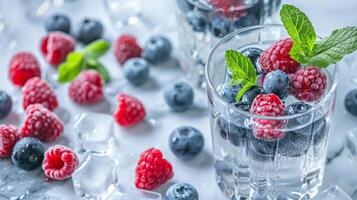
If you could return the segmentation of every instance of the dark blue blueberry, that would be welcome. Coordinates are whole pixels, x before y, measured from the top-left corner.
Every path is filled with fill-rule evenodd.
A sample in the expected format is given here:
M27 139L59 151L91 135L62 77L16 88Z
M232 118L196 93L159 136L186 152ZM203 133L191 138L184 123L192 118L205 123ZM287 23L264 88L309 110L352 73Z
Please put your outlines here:
M344 104L347 111L351 114L355 116L357 116L357 89L353 89L355 90L352 90L346 95Z
M76 37L78 40L79 41L85 44L88 44L92 42L101 38L103 38L102 37L104 30L103 26L102 25L99 21L92 19L85 18L80 24L78 29L76 33Z
M309 145L309 141L310 141L308 136L304 134L297 132L292 131L285 133L284 139L283 137L279 142L279 154L290 157L297 157L303 155L308 151Z
M191 86L185 82L180 81L171 85L165 89L164 94L164 98L166 102L170 107L173 111L179 112L186 111L193 104L194 94L193 90Z
M155 64L159 63L168 59L170 56L172 50L172 46L170 40L167 38L163 36L154 36L149 39L149 40L145 45L143 52L143 57L148 61Z
M209 29L210 27L210 32L215 36L221 38L225 36L232 31L231 27L230 22L219 16L214 16L212 20L210 22Z
M307 114L305 114L300 117L289 119L287 124L288 128L292 128L295 126L302 125L310 123L312 117L311 113L307 113L306 113L312 106L306 103L302 102L296 102L287 106L285 110L286 115L293 115L305 113Z
M259 94L263 94L264 92L263 88L259 86L254 86L256 87L253 87L246 92L242 97L241 102L247 103L251 105L254 100Z
M270 72L265 76L263 86L265 94L266 93L273 93L277 95L280 99L284 99L288 97L290 93L290 80L287 74L284 72L280 70L275 70L271 72Z
M51 16L45 20L45 28L47 32L60 31L69 34L70 32L71 24L70 19L66 16L62 14L56 14Z
M203 149L204 145L204 138L201 132L195 128L187 126L183 126L183 127L176 128L171 134L169 138L169 146L172 152L179 158L183 160L191 160L197 156Z
M41 166L42 162L44 158L45 148L42 142L35 138L27 137L18 141L14 147L12 154L12 160L13 162L16 166L25 170L33 170Z
M173 185L169 187L169 188L166 192L166 200L199 200L199 196L197 191L192 185L185 183L177 183Z
M186 18L189 24L195 32L205 32L208 25L208 23L206 15L202 12L198 10L194 10L189 12L188 11Z
M12 102L11 98L8 94L3 91L0 91L0 119L2 119L6 117L11 111L12 107Z
M226 83L220 87L218 92L219 92L223 99L228 103L232 103L236 102L236 96L239 91L241 88L241 86L237 85L231 86L231 84L227 82L228 83Z
M244 111L249 112L251 105L249 103L243 102L236 102L238 103L234 103L234 106L239 109Z
M190 0L176 0L177 5L180 10L184 13L186 13L192 10L193 10L194 6L188 1Z
M260 67L260 66L258 61L261 54L262 54L263 50L262 50L258 48L250 47L251 48L244 49L241 53L247 57L248 57L255 67L256 69L257 74L261 74L262 73Z
M149 68L148 64L144 59L140 58L133 58L124 63L123 72L125 77L130 83L134 85L139 86L143 84L148 80L149 76Z
M249 139L248 152L248 156L252 159L259 162L272 162L274 159L275 154L277 149L277 145L278 145L277 141L268 141L261 139L256 138L253 134L248 134L247 136Z

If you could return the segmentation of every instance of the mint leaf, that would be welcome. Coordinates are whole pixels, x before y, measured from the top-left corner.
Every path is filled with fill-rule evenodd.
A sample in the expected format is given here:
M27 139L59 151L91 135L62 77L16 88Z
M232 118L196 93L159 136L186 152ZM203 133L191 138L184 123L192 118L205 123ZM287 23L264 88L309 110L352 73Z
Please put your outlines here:
M110 47L110 43L102 39L99 39L89 44L84 48L83 52L89 57L99 58L99 57L103 55L108 51Z
M110 75L109 73L103 64L97 59L93 58L90 58L86 60L85 64L85 68L88 69L92 69L98 71L102 77L103 79L106 83L110 81Z
M64 83L72 81L81 71L82 69L84 58L84 54L81 52L71 52L67 57L65 62L60 65L58 71L58 80L60 83Z

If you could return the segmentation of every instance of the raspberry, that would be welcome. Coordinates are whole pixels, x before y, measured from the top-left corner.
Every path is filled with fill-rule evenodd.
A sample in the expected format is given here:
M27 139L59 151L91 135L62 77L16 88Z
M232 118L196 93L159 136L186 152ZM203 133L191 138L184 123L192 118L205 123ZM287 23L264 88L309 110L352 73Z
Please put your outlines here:
M136 37L134 37L130 35L121 35L116 41L114 47L114 53L116 58L118 62L122 65L128 60L131 58L140 57L141 57L141 54L142 50L140 46L138 44L135 38Z
M27 107L26 112L27 116L23 125L20 131L21 133L21 137L34 137L44 142L52 142L62 135L64 127L63 128L63 123L59 120L57 116L45 107L40 104L33 104Z
M20 135L19 130L15 127L11 125L0 125L0 158L3 158L8 157L11 155L13 148L18 140Z
M244 9L245 3L244 5L244 1L240 0L209 0L209 3L215 8L215 12L224 17L232 20L236 20L246 15L246 9Z
M9 69L9 77L13 84L19 86L23 86L26 82L28 80L34 77L40 77L41 73L40 66L36 58L32 53L28 52L17 52L11 59Z
M97 71L93 70L86 70L81 72L79 76L70 84L69 89L69 95L71 99L75 102L79 104L89 104L96 103L103 99L103 83L102 79L100 75Z
M42 168L44 172L46 177L56 180L64 180L68 178L72 175L79 164L79 162L76 154L69 148L65 146L60 145L56 145L54 146L49 148L45 153L45 157L42 166Z
M117 96L118 104L117 108L114 114L115 119L120 126L126 127L135 125L140 122L145 118L146 114L145 109L140 101L136 98L135 97L124 94L120 94Z
M294 73L300 68L300 64L296 61L291 58L289 54L291 48L292 48L293 44L292 40L290 38L286 38L281 40L274 44L264 51L259 59L259 63L262 71L266 73L273 71L278 69L287 73Z
M272 116L270 117L280 116L284 115L285 106L281 100L277 95L273 94L259 94L254 100L250 109L251 113L266 116ZM254 133L256 137L267 140L278 139L282 138L285 135L278 129L283 127L284 121L279 120L263 119L253 119L254 122L253 127Z
M151 190L156 188L163 184L169 180L173 177L173 169L171 164L165 159L164 159L162 154L160 150L154 148L150 148L141 154L136 169L136 177L135 184L137 188Z
M298 99L302 101L306 101L310 102L319 100L323 95L327 86L327 82L325 73L319 68L317 67L311 66L307 66L307 67L300 69L295 73L291 75L290 74L292 88L291 89L292 95L293 95Z
M61 32L51 32L41 40L41 49L42 53L49 64L56 66L64 61L69 53L75 50L75 41L72 36L66 34Z
M44 81L37 77L36 77L27 81L23 88L22 87L23 101L23 107L25 111L27 107L32 104L36 104L37 103L42 105L52 111L56 109L58 105L57 99L55 94L51 87Z

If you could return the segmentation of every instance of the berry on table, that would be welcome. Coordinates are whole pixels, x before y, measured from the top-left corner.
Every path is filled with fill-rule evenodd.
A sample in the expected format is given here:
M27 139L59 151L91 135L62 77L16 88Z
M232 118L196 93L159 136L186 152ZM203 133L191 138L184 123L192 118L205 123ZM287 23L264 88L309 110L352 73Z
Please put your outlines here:
M191 185L187 183L177 183L175 184L170 186L165 195L167 200L199 200L199 196L197 190Z
M265 76L263 86L265 94L266 93L273 93L277 95L280 99L284 99L288 97L290 93L290 80L288 75L284 72L280 70L275 70L270 72Z
M169 180L173 177L173 169L171 164L167 160L163 158L163 155L160 150L154 148L150 148L142 153L139 158L139 160L135 171L136 173L135 186L140 189L152 190L158 187L163 184Z
M5 92L0 90L0 119L2 119L6 117L11 111L13 103L11 97Z
M16 143L19 139L20 134L18 129L14 126L10 125L0 125L0 158L5 158L10 156Z
M63 62L66 59L67 55L75 49L75 41L73 37L69 35L62 32L52 32L47 35L41 40L41 51L47 62L53 66L56 66Z
M346 95L344 103L346 110L353 115L357 116L357 89L353 89L355 90L352 90Z
M33 170L41 166L42 162L44 158L45 148L42 142L39 140L35 138L29 137L25 137L18 141L14 147L12 154L12 160L14 164L15 165L20 168L26 170Z
M119 64L120 63L122 65L128 60L132 58L139 57L141 57L142 50L140 46L139 46L135 37L130 35L121 35L116 41L114 45L114 54Z
M148 64L145 59L141 58L133 58L124 63L123 70L124 75L127 80L132 84L138 86L139 86L145 83L149 78L149 73L150 69Z
M218 14L228 19L232 20L236 20L246 15L246 9L244 9L245 5L244 6L244 1L240 0L209 0L208 3L210 3L215 10Z
M36 104L40 104L52 111L53 111L58 107L58 103L56 95L52 89L46 82L41 79L37 77L36 77L27 81L22 90L23 99L22 104L24 111L29 105Z
M21 129L20 128L21 137L34 137L44 142L53 142L63 134L64 127L62 122L58 118L55 114L40 104L32 104L27 107L26 112L26 117L23 125Z
M148 42L145 44L142 55L148 62L156 64L164 61L168 59L170 56L172 50L172 46L170 41L167 37L159 35L150 38Z
M58 31L63 32L69 34L70 32L71 24L70 20L66 15L60 14L55 14L45 19L45 28L47 32L51 32Z
M51 147L45 152L45 156L43 161L42 168L46 177L56 180L64 180L70 177L74 172L79 164L79 161L76 154L69 148L65 146L60 145L56 145Z
M193 90L191 86L185 82L181 81L180 81L171 85L164 90L164 99L173 111L180 112L186 111L189 107L193 104L194 94Z
M241 86L237 85L231 86L231 84L229 83L225 83L225 84L219 87L218 92L227 103L232 103L236 102L236 98L237 94L241 88Z
M263 52L264 51L258 48L250 47L245 49L241 52L244 56L248 57L252 63L255 67L257 74L261 74L262 73L260 67L259 63L259 59L260 57Z
M231 32L231 26L229 21L219 16L215 16L210 22L209 27L211 33L215 36L221 38L225 36L229 33Z
M103 81L100 75L97 71L93 70L83 70L70 85L68 89L68 92L71 99L75 102L79 104L91 104L96 103L102 100L103 98Z
M103 25L97 20L93 19L85 18L80 23L75 35L76 35L77 40L85 44L88 44L92 42L101 38L103 38L102 37L104 30Z
M32 53L28 52L17 52L11 59L9 69L9 78L14 85L19 86L23 86L26 82L28 80L34 77L39 77L41 76L41 72L39 63L36 58Z
M146 113L145 109L140 100L133 96L131 96L124 94L120 94L115 98L117 98L118 104L116 109L114 113L114 117L116 121L120 126L125 127L133 126L139 123L145 118L146 114Z
M172 152L179 158L183 160L191 160L196 157L203 150L204 144L204 138L201 132L195 128L187 126L183 126L183 127L176 128L171 134L169 138L169 146Z
M202 11L196 10L191 10L193 11L189 11L186 15L186 20L187 20L189 25L191 26L193 31L198 32L205 32L206 29L208 25L207 17L206 16Z
M310 102L319 100L324 94L325 90L327 86L327 79L325 74L320 68L313 66L307 66L299 70L290 76L291 80L291 91L292 95L299 100L304 101Z
M246 92L245 93L242 97L240 101L251 105L256 97L260 94L263 94L264 92L263 88L258 86L254 86L256 87L253 87Z

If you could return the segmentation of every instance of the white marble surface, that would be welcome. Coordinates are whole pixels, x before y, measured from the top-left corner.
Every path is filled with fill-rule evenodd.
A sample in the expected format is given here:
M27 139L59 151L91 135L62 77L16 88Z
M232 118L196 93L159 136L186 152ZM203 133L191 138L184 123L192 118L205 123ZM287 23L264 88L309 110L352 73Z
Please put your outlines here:
M135 148L135 152L140 152L151 146L160 148L167 159L173 163L175 174L172 182L181 181L190 183L197 187L202 200L212 200L223 199L223 196L216 185L210 155L211 149L208 116L202 109L205 104L205 94L200 91L196 91L194 110L179 114L169 112L167 107L163 106L162 91L164 85L173 80L182 73L175 62L169 62L152 68L152 85L142 88L134 88L126 85L122 86L121 91L127 92L141 98L150 112L163 111L164 115L157 119L162 126L155 128L148 128L146 123L129 130L118 129L122 145ZM100 0L77 0L65 8L61 7L55 7L49 12L61 11L71 16L74 25L84 16L100 18L106 26L106 38L113 40L123 32L128 32L137 36L141 44L153 33L161 33L167 35L176 43L174 12L174 0L153 0L147 1L141 0L144 14L149 21L148 26L138 26L128 27L119 31L113 29ZM17 43L15 50L1 50L0 59L0 89L10 92L12 87L7 78L7 68L10 55L19 50L32 50L41 61L43 68L47 67L39 52L39 39L45 34L41 19L34 19L25 15L20 3L27 0L1 0L1 4L10 26L10 33L8 37L16 39ZM296 1L288 0L292 3L303 9L312 20L319 35L324 36L335 28L350 25L357 25L357 1L353 0L338 1L334 0L302 0ZM182 125L191 125L197 127L204 133L206 141L205 152L199 159L189 163L183 162L174 157L168 148L167 141L168 136L174 128ZM330 147L336 148L342 144L347 130L357 125L356 118L349 115L343 107L343 100L346 93L351 89L357 87L352 81L352 77L357 77L357 66L341 64L341 78L338 89L338 97L334 119ZM340 185L347 193L351 193L357 184L356 164L351 163L342 156L327 167L325 185L334 184ZM60 105L72 111L72 115L82 112L89 111L105 112L109 109L106 103L93 107L80 107L72 103L67 95L67 85L57 87L56 92L60 100ZM70 180L65 185L51 189L49 194L61 197L61 199L78 199L74 194ZM120 69L114 58L111 52L102 59L115 77L119 79L121 75ZM128 176L121 177L124 183L132 188L134 181L134 165L128 171ZM64 137L71 140L73 133L71 127L67 125ZM0 123L10 122L18 125L21 120L14 120L6 119ZM159 193L165 190L166 185L158 189Z

